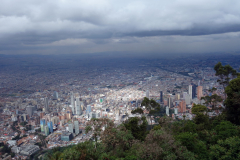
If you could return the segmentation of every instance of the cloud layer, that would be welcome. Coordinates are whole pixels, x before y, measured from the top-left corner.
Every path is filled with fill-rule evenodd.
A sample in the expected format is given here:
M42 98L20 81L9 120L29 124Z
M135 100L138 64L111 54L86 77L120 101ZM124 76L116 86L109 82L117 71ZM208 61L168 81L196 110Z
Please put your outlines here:
M12 54L17 53L63 53L67 51L71 53L114 52L112 51L147 52L165 53L170 52L178 53L191 52L228 51L240 50L239 45L235 45L240 37L240 0L211 0L196 0L192 1L186 0L159 1L135 0L86 0L53 0L49 1L35 0L36 1L28 0L2 0L0 7L0 53ZM205 49L197 46L203 46L206 45ZM225 47L221 50L223 44ZM199 48L198 51L193 48Z

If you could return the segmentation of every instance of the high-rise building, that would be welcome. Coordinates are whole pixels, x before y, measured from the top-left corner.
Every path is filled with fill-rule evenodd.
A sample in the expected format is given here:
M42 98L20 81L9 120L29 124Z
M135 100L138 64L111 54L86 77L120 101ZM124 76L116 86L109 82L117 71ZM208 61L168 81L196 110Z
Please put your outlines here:
M74 94L71 90L71 102L72 114L75 114L75 101Z
M32 117L34 111L34 107L33 106L29 106L25 109L27 110L27 115L28 113L29 117Z
M146 96L149 100L150 97L149 96L149 90L146 90Z
M54 91L53 95L53 99L56 100L58 99L58 92Z
M163 91L160 91L160 102L163 103Z
M17 116L18 115L12 114L11 118L13 122L18 120L17 117Z
M91 106L89 104L87 107L86 113L89 114L91 112L92 112Z
M195 98L196 97L197 85L193 84L192 85L192 98Z
M25 121L27 120L27 115L25 114L22 115L23 119L22 117L23 121Z
M170 95L169 95L168 100L167 104L168 102L168 107L171 108L173 107L173 101Z
M46 123L45 119L41 119L40 122L41 132L44 132L44 128L46 124Z
M45 112L49 112L49 107L48 98L46 96L44 99Z
M178 108L174 108L174 114L178 114Z
M138 108L138 99L135 104L135 107Z
M75 133L77 136L79 133L79 122L78 121L74 121Z
M167 105L166 110L166 115L169 116L169 107Z
M179 103L180 111L181 113L185 113L186 111L186 104L185 100L183 100Z
M190 99L194 98L192 96L192 85L189 85L188 95L189 94L190 95Z
M66 118L67 120L71 120L72 116L71 113L66 113Z
M50 133L53 133L53 125L52 121L51 121L47 123L49 130Z
M92 118L97 118L97 116L96 112L92 112Z
M34 118L35 120L35 124L40 124L40 117L39 116L35 116Z
M198 86L197 89L197 98L200 100L203 95L202 90L203 87L202 86Z
M76 99L76 113L77 115L81 115L82 113L81 105L80 102L80 98L78 96Z
M70 123L68 125L68 131L72 133L74 133L73 130L73 125L74 124Z
M81 111L82 114L83 112L84 105L83 101L80 101ZM80 100L81 100L81 99L80 98Z
M45 135L48 136L49 134L49 129L47 125L44 126Z
M59 123L59 117L55 116L52 118L51 119L51 120L54 126L55 125Z
M40 114L40 118L43 118L44 114L45 116L44 112L41 112Z
M64 141L71 141L73 138L73 134L68 132L62 132L61 136L61 140Z
M183 92L183 99L185 100L186 104L188 104L189 105L191 101L190 96L187 92Z
M178 92L176 95L176 99L179 100L180 98L180 94Z
M200 79L198 82L198 86L200 86Z

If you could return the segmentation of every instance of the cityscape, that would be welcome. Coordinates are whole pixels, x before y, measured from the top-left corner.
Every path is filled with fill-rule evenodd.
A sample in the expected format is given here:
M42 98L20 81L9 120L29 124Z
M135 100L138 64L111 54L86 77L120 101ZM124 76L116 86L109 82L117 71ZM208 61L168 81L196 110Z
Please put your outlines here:
M0 160L219 160L240 160L240 19L240 0L227 1L221 0L176 0L172 1L144 0L123 0L119 1L109 0L53 0L49 1L37 0L1 0L0 11Z
M74 59L69 58L60 62L70 65L61 68L62 64L57 64L60 60L55 56L49 56L46 60L46 56L28 56L24 57L24 64L22 66L21 57L9 56L1 56L1 66L0 84L1 124L0 131L1 141L8 144L16 155L23 158L31 155L38 151L42 148L46 150L56 147L61 147L81 143L92 138L91 132L87 133L85 131L88 122L93 118L108 118L117 125L122 123L131 117L141 117L141 115L132 113L132 111L138 108L143 109L145 116L150 112L141 103L144 98L153 99L165 108L165 115L174 119L187 119L192 120L194 116L191 111L193 104L204 104L203 96L213 94L208 90L214 87L218 89L214 92L219 96L224 97L224 90L221 84L217 82L218 77L215 74L214 65L220 60L224 65L229 63L236 68L240 68L239 61L235 55L231 56L222 54L222 58L215 59L213 55L204 57L195 62L192 57L187 57L171 59L152 59L148 60L123 58L122 60L116 60L110 57L108 61L103 62L101 58L85 62L78 63L78 58L85 58L75 56ZM218 109L208 113L211 118L221 113ZM147 117L148 124L157 124L158 122L151 118ZM219 109L224 107L222 101L218 105ZM41 136L45 137L44 144ZM12 63L19 60L21 63Z

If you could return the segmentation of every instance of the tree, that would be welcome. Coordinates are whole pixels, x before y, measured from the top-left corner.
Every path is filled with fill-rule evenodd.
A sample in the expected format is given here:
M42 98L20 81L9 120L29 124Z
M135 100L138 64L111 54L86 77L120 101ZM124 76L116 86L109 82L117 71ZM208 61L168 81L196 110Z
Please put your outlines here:
M216 94L212 94L214 95L202 97L201 99L202 99L206 102L203 104L207 104L206 105L211 107L213 109L211 110L216 110L217 108L216 107L217 103L222 102L223 99L221 98L222 97ZM217 90L217 89L213 87L213 88L208 91L212 93L213 93L213 92Z
M53 154L49 155L48 159L57 160L80 160L78 159L82 160L86 159L93 160L97 159L100 157L104 150L104 146L100 144L97 144L100 146L96 149L94 144L90 141L85 141L84 143L80 143L76 145L74 145L70 147L68 147L63 150L61 148L63 147L59 147Z
M150 111L151 109L150 100L146 97L144 97L143 102L142 100L141 106L145 106L146 110Z
M41 134L38 134L38 136L40 140L43 147L47 147L46 145L46 141L45 138L47 137Z
M105 147L105 152L110 152L111 157L112 156L114 155L118 157L124 157L126 151L131 148L132 144L133 144L134 138L130 130L127 130L125 126L123 124L115 128L113 125L106 128L101 135L101 140Z
M104 127L108 127L107 126L112 124L112 123L109 119L105 118L101 118L97 119L98 118L92 118L87 124L85 131L86 129L86 133L89 133L87 132L92 131L93 133L93 137L95 141L95 150L97 147L97 140L101 133Z
M153 129L154 130L160 130L161 128L161 126L159 125L155 125Z
M188 132L195 133L197 132L196 128L197 130L197 125L191 120L182 121L184 120L180 121L175 121L170 125L172 134L174 135L178 135L179 133Z
M225 91L227 95L227 99L225 100L226 110L226 115L228 120L235 124L239 125L240 123L240 76L238 76L238 77L230 81L228 86L226 87Z
M143 114L143 110L140 108L138 108L130 112L133 114L140 113L138 114Z
M137 139L143 141L144 141L145 138L147 134L147 123L148 125L146 118L147 117L137 118L139 117L135 117L128 119L124 124L125 128L131 131L133 136Z
M225 139L230 137L237 136L238 134L238 132L237 127L230 122L228 121L222 121L221 123L214 128L216 130L217 134L217 139L220 139L225 140Z
M203 143L205 142L203 142L198 139L198 135L195 133L187 132L183 132L176 136L176 140L179 140L183 146L187 147L188 150L196 154L198 160L199 159L207 159L208 155L207 154L207 148L205 144Z
M25 121L23 122L21 122L20 125L24 126L28 123Z
M149 111L158 107L160 107L160 104L156 102L156 101L152 99L150 100L146 97L144 97L143 102L142 100L141 106L145 106L148 111Z
M197 130L206 129L210 127L209 118L208 116L205 112L207 111L207 107L202 105L196 105L194 104L192 108L192 113L196 115L195 116L194 119L193 119L196 124L198 124L197 128L199 129Z
M231 159L232 160L236 160L240 159L240 147L239 149L240 143L240 138L238 137L231 137L224 140L218 140L217 144L210 146L210 151L209 158L212 159L216 159L227 160Z
M130 152L131 152L137 156L137 159L144 159L148 160L157 159L184 159L195 159L193 153L189 152L186 148L187 147L182 146L179 142L175 141L174 137L165 131L161 129L159 130L151 130L149 134L147 136L144 142L135 143L131 149Z
M203 113L207 111L207 107L202 105L197 104L199 105L194 104L191 110L193 114Z
M220 78L216 81L218 82L222 85L224 89L225 89L225 88L229 83L230 80L238 75L239 75L236 70L234 70L230 65L226 65L224 66L220 63L222 62L218 62L214 67L214 69L216 72L216 74L214 74ZM226 94L225 97L226 99Z

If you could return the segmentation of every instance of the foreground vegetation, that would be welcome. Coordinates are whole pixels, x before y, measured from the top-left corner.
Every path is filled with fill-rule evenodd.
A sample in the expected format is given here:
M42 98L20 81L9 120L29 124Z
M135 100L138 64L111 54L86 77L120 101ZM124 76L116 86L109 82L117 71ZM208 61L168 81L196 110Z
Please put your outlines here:
M92 119L86 129L87 132L93 132L93 140L64 148L56 148L50 151L45 155L44 159L58 160L62 159L71 160L87 159L98 160L113 160L118 159L124 160L167 159L171 160L178 159L187 159L191 160L198 159L209 159L218 160L216 159L229 160L240 159L240 88L240 78L236 72L229 66L223 66L219 62L215 67L216 75L220 77L219 81L225 88L226 97L224 103L226 107L221 109L216 107L214 96L212 97L205 97L207 103L205 107L201 105L194 105L192 111L196 115L193 120L177 120L173 121L171 118L163 116L158 119L160 125L154 126L152 130L147 130L147 122L145 117L139 118L131 118L120 126L115 126L109 119ZM157 112L161 112L161 107L153 101L148 101L147 98L144 102L151 114L156 114ZM207 112L209 111L206 106L211 106L213 110L222 110L221 114L212 118L208 117ZM143 114L142 110L139 109L133 112ZM218 101L221 101L218 96Z

